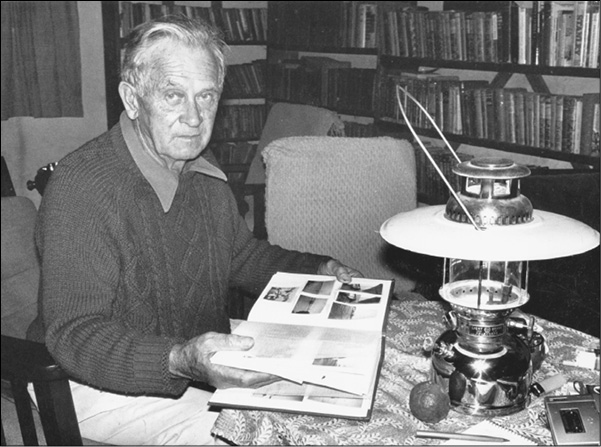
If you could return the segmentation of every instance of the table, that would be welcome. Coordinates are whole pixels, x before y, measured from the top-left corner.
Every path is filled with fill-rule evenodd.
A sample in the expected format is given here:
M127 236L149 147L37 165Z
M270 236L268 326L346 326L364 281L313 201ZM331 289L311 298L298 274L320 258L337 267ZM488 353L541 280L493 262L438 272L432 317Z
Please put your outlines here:
M481 417L463 415L452 410L444 420L436 424L427 424L413 417L408 406L409 394L414 385L429 379L430 361L424 348L431 345L445 329L442 318L447 309L447 303L412 299L392 302L387 325L385 355L371 420L367 422L275 412L223 409L213 428L213 433L235 444L244 445L258 444L265 445L418 445L441 444L440 440L414 437L416 430L462 431L481 421ZM549 348L549 354L533 377L534 382L561 372L568 381L579 380L592 384L599 384L599 371L563 365L563 360L575 360L577 349L593 349L599 347L599 339L564 326L541 319L537 319ZM551 434L546 425L546 417L543 397L533 399L526 409L511 415L494 417L493 421L542 445L553 445ZM561 394L568 388L564 387L551 394Z

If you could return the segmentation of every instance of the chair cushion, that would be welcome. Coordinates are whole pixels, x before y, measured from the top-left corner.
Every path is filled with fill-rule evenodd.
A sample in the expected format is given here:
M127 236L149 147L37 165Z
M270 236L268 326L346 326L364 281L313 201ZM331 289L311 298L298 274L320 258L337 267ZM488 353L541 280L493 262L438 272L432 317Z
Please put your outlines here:
M34 228L37 211L32 201L24 197L2 197L1 202L1 313L2 334L25 339L26 329L37 314L37 296L40 271L37 254L34 243Z

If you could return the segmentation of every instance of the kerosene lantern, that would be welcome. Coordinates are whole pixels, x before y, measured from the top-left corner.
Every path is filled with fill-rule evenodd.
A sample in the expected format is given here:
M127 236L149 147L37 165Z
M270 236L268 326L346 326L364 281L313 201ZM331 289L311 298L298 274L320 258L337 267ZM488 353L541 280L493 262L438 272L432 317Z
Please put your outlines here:
M512 318L511 314L528 301L528 261L556 258L582 253L599 246L599 233L585 224L565 216L533 209L531 202L520 193L520 179L530 175L530 169L505 158L478 158L465 162L459 162L452 171L462 178L460 192L453 191L448 181L440 174L452 193L446 205L421 207L392 217L381 226L381 235L389 243L410 251L445 258L443 284L438 293L452 307L445 317L449 328L435 341L432 351L431 378L448 392L453 409L462 413L483 416L509 415L523 409L529 404L529 390L532 380L532 362L530 348L525 340L532 335L532 328L527 328L524 338L524 321ZM427 153L418 136L414 133L417 141ZM404 110L399 98L399 105L404 116Z

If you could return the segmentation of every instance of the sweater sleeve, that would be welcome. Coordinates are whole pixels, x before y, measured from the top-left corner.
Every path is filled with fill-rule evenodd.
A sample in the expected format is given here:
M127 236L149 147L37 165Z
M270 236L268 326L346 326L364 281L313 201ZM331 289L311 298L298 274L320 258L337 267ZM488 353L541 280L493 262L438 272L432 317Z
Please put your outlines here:
M40 208L36 234L42 264L41 301L47 348L65 370L78 379L101 389L127 394L151 394L171 396L181 395L189 381L170 377L168 366L169 354L173 345L184 341L176 338L140 333L113 317L114 305L119 288L120 272L125 271L119 248L109 223L119 211L113 203L117 200L103 189L108 180L84 188L80 185L99 180L81 174L82 170L71 166L68 162L61 162L51 177Z

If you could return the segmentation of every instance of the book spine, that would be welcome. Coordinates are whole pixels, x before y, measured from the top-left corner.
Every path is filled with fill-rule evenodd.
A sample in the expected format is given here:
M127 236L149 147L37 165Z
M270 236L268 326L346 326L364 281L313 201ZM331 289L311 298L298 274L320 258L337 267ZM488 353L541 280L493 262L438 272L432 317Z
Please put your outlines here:
M547 66L549 65L549 57L550 35L550 30L551 2L547 1L542 1L542 6L539 11L540 22L540 26L541 34L540 33L541 41L540 51L541 59L541 64Z
M600 26L599 7L599 1L590 6L591 11L590 14L591 15L590 20L589 43L588 42L589 48L586 67L591 68L599 68L599 40L600 36L599 31Z
M541 127L541 95L537 93L533 93L533 123L532 127L533 141L533 147L541 147L541 141L540 137L541 133L540 131Z
M509 50L510 62L515 64L519 63L520 55L520 43L522 40L521 36L522 36L524 28L520 26L520 7L515 4L515 2L510 2L510 6L509 13L510 23L508 27L509 37L508 35L509 43Z
M572 57L572 62L571 66L578 67L580 66L581 52L582 30L583 22L583 1L576 1L574 9L573 22Z
M580 56L580 67L587 67L588 57L589 31L590 25L589 3L591 2L585 1L583 5L583 11L582 30L580 42L580 48L579 52Z
M496 118L496 123L494 127L494 138L498 141L507 141L506 128L506 122L505 99L505 91L502 89L495 89L493 92L494 110L494 114Z
M540 38L541 40L540 31L540 14L539 16L540 1L532 1L531 28L531 60L533 65L540 65Z
M514 96L515 109L516 131L516 143L522 145L526 145L526 117L524 97L524 92L516 91L513 96Z
M485 95L486 115L485 113L487 126L486 132L486 139L491 139L495 138L495 133L496 121L494 101L494 95L493 90L489 89L485 89Z
M358 48L365 48L366 42L366 34L367 12L367 5L363 3L358 5L357 35L356 46Z
M582 116L583 108L583 103L582 98L576 98L575 106L574 127L574 137L572 153L576 154L580 154L581 146L581 134L582 124L583 114Z
M547 149L552 149L552 145L553 125L554 124L552 111L553 111L553 95L544 95L544 103L543 107L544 111L544 134L543 139L544 143L543 147Z
M575 137L574 132L575 132L574 125L576 109L575 110L576 98L572 96L565 96L563 104L563 122L561 152L571 153L573 152L574 138Z
M555 110L554 140L553 150L560 152L562 151L563 127L563 109L564 97L560 95L555 97L554 111Z
M514 92L510 90L505 90L505 95L506 101L505 108L506 114L505 116L506 134L507 141L511 143L517 143L516 115L516 111L515 100Z
M581 136L580 153L584 155L591 155L596 152L598 156L599 110L600 95L597 93L587 93L582 96L582 113ZM595 132L597 135L596 149L595 146Z
M518 7L518 46L518 57L517 64L527 64L527 50L526 19L527 15L526 12L526 8L522 7Z
M599 102L594 103L593 118L593 124L591 132L591 143L590 145L591 149L589 155L597 157L601 156L600 155L600 130L601 122L600 106Z
M365 14L365 48L377 48L377 5L373 4L364 4Z

